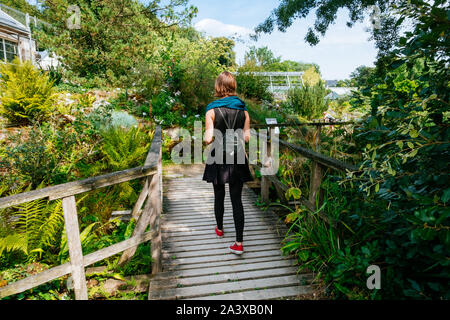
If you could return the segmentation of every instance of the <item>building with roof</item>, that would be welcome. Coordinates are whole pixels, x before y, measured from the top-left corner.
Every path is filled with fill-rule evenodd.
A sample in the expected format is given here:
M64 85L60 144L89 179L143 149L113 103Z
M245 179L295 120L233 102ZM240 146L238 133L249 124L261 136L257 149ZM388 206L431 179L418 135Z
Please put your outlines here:
M21 61L30 60L35 64L36 43L32 38L30 28L17 20L3 10L4 6L0 6L0 62L11 62L17 56Z

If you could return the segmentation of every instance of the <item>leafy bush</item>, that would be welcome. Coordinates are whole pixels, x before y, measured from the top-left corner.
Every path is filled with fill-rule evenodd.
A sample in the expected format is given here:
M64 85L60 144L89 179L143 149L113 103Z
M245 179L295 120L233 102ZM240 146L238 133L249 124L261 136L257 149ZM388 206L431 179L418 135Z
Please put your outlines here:
M179 96L174 96L166 90L162 90L159 95L155 96L152 100L152 114L155 122L164 127L170 127L176 125L187 127L188 125L193 123L194 119L199 118L199 114L196 114L197 110L193 108L188 108L180 101Z
M271 102L273 101L273 97L272 93L268 90L268 84L264 81L262 77L258 77L249 73L244 70L240 70L236 77L237 85L237 92L247 98L263 101L263 100Z
M310 85L306 83L303 87L296 87L289 90L287 96L287 101L283 103L283 107L287 108L291 112L295 114L304 118L311 119L322 117L322 113L328 109L328 103L325 99L326 93L326 89L323 84L320 82L315 85Z
M371 85L362 89L352 102L358 109L370 109L361 125L355 128L354 140L357 150L362 150L360 166L361 170L357 173L348 173L346 178L336 178L327 182L322 186L327 192L322 216L330 218L329 224L319 228L319 222L299 218L299 234L290 239L285 249L298 254L299 260L315 271L321 271L334 296L345 298L420 299L446 300L450 298L449 286L450 216L448 206L450 198L450 189L448 185L450 133L448 122L449 79L448 60L448 47L442 40L442 31L447 29L446 10L439 1L432 4L421 2L417 4L403 3L399 6L402 17L415 20L415 32L407 32L400 40L396 49L378 60L376 68L368 81ZM381 270L381 290L367 291L365 281L368 276L365 272L367 265L378 265ZM319 253L322 247L328 248L333 241L338 248L331 255ZM329 236L317 237L318 233L327 235L326 229Z
M29 61L22 63L16 58L12 64L0 64L0 114L11 122L21 124L28 124L31 120L42 121L48 118L53 110L56 97L56 92L53 86L53 83L46 74L40 73Z
M5 151L6 157L0 161L3 167L8 170L11 179L15 178L22 182L29 182L33 187L37 187L41 182L58 184L60 182L66 181L66 172L58 165L65 156L61 149L54 153L51 149L54 147L53 143L57 139L62 138L59 142L61 147L67 151L71 150L70 145L76 142L69 136L61 136L54 132L48 127L33 126L28 134L28 138L24 138L23 134L20 133L16 136L10 137L14 144L7 146Z
M61 200L50 202L44 199L40 199L15 206L14 211L7 221L5 229L0 233L0 258L5 251L5 253L17 251L21 252L24 256L24 261L34 261L39 260L44 256L51 259L51 256L57 253L61 234L64 227L64 220L62 210L62 204ZM22 188L18 188L14 193L21 192ZM23 192L30 191L30 185Z
M139 127L127 128L112 126L100 131L103 138L103 144L101 148L103 159L101 167L105 170L112 172L128 169L142 165L148 152L152 140L150 136L142 131Z
M109 126L117 128L118 127L126 128L130 128L138 125L138 123L134 117L126 112L122 111L120 112L113 112L111 115Z

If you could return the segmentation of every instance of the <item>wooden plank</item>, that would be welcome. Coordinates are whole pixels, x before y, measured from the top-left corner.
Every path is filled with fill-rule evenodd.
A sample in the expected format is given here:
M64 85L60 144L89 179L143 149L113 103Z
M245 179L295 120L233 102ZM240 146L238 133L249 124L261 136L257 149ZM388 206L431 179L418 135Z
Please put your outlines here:
M80 235L76 205L76 201L73 195L62 200L62 204L65 222L65 226L69 251L72 277L74 282L75 300L88 300L88 297L83 260L82 248L80 239Z
M152 290L170 289L171 288L194 286L222 283L224 283L231 281L237 281L266 278L267 279L276 276L291 276L297 274L297 268L293 267L280 267L278 268L274 268L258 270L251 270L239 272L222 273L184 278L175 278L153 279L151 281ZM311 274L303 274L300 281L305 282L312 279Z
M200 215L195 214L191 216L179 216L176 214L166 212L162 214L162 220L170 222L177 222L181 223L186 222L191 222L193 223L202 221L211 222L215 222L215 217L212 213L208 216ZM258 213L257 210L248 210L244 208L245 216L246 218L261 221L266 221L268 222L282 220L282 218L277 216L274 214L261 212L257 215L249 215L254 213ZM224 221L227 220L232 221L233 217L232 216L232 212L229 211L224 213Z
M149 189L153 209L151 213L150 226L152 232L154 236L151 241L152 272L152 274L156 274L162 270L161 259L161 254L162 242L160 221L161 217L162 207L162 197L161 180L159 175L155 184L150 186L150 191ZM161 168L161 161L162 153L160 148L158 163L158 167ZM162 174L162 170L158 169L160 174Z
M164 213L162 216L162 220L166 223L170 223L192 225L198 225L215 224L216 220L214 214L211 212L206 214L202 213L198 213L194 212L192 215L184 214ZM279 218L274 215L264 214L256 210L246 210L244 207L245 221L258 222L263 222L272 223L276 221L282 221L283 219ZM233 222L234 220L232 210L226 210L224 214L224 222Z
M163 244L163 250L170 253L185 252L192 252L206 250L216 250L224 248L224 244L227 244L229 247L229 242L221 241L217 241L214 243L206 243L200 242L198 244L187 246L172 245L168 243ZM245 248L256 246L267 245L267 244L280 246L280 238L267 238L269 239L247 240L245 242Z
M171 227L177 228L178 227L184 228L207 227L209 226L210 230L214 233L214 229L216 225L216 221L213 216L208 217L204 217L204 219L185 219L181 220L177 219L170 219L164 218L162 224L161 229L167 230ZM249 217L245 217L245 225L262 225L269 226L279 224L282 226L282 222L277 219L263 219L259 217L251 217L247 216ZM234 226L235 226L233 218L230 213L227 217L224 217L223 222L226 229L230 230L234 230Z
M211 275L242 272L249 271L271 269L283 267L293 267L297 270L297 266L294 265L292 261L288 260L262 261L255 260L255 262L243 264L225 265L213 266L209 266L205 268L189 269L173 271L169 271L161 273L155 276L152 280L165 279L171 279L184 278L204 276Z
M156 214L160 217L161 207L161 180L162 171L161 162L161 157L162 135L161 126L156 126L154 134L152 144L145 160L144 166L151 164L156 166L156 174L146 180L146 186L148 186L147 199L145 206L137 222L132 234L134 236L143 234L148 225L153 222L152 217ZM118 264L123 265L130 261L135 253L137 246L136 247L130 248L125 251L120 258ZM142 206L145 199L143 194L141 199L138 200L137 206ZM157 229L151 230L153 237L160 237Z
M152 208L153 210L152 204L151 197L148 197L143 210L137 222L132 234L132 237L143 234L150 222L151 214ZM123 252L119 260L118 265L122 266L129 262L135 253L137 247L133 247L128 249ZM150 184L155 184L158 180L154 174L151 178ZM152 188L150 185L150 190Z
M138 199L135 204L131 212L130 211L131 218L137 221L142 211L141 210L144 203L148 196L149 191L149 187L151 179L147 177L146 179L145 177L143 189L139 195Z
M275 288L260 290L256 290L248 291L226 294L220 294L216 295L202 296L189 299L192 300L255 300L266 300L284 298L288 298L311 294L314 290L309 286L302 286L295 285L281 288Z
M179 288L158 290L153 290L152 286L150 285L149 299L182 299L208 295L213 294L219 294L229 292L247 290L253 290L269 288L276 288L286 286L300 285L300 276L290 275L292 276L285 276L251 280L245 280L241 281L224 283L203 285L183 288L184 287Z
M215 224L216 221L214 216L211 216L208 220L203 217L197 217L197 216L181 218L168 214L162 215L162 220L163 224L166 223L172 223L189 226L190 225L208 225ZM261 216L245 216L245 222L255 222L270 223L274 223L283 219L275 217L267 216L269 217ZM235 223L231 213L224 215L224 223L228 224Z
M162 215L162 223L170 223L184 225L211 225L215 226L216 221L214 216L206 217L193 217L177 218L176 216L172 217L173 216ZM250 223L259 222L269 224L276 223L283 220L283 219L274 218L270 217L246 216L244 221ZM229 225L234 225L234 219L231 213L229 213L224 216L224 224Z
M245 260L250 258L274 256L281 257L281 251L276 249L274 250L260 251L250 252L246 252L240 256L228 253L224 254L214 255L199 257L175 258L171 257L166 259L165 260L168 265L195 264L203 264L212 260L217 259L218 261L241 260Z
M195 240L190 239L184 242L180 241L176 242L171 242L168 240L163 243L163 248L169 250L168 248L175 250L175 248L181 250L184 248L194 247L202 245L210 245L208 244L221 245L226 244L230 245L230 239L232 242L232 238L220 238L210 237L205 239ZM278 244L282 242L283 238L273 233L267 233L269 234L264 234L249 236L245 237L245 244L251 243L253 241L263 241L267 240L278 241Z
M173 223L166 221L162 226L162 230L183 231L189 231L194 229L197 230L213 230L216 223L211 221L211 222L198 223L198 224L193 223L189 224L177 223ZM254 219L250 222L249 219L245 219L245 225L262 226L268 227L272 224ZM234 222L230 219L226 221L224 219L224 226L230 230L234 228ZM274 220L273 223L277 223Z
M208 268L223 266L251 265L254 263L261 262L268 262L281 261L283 260L288 261L292 261L287 257L282 257L273 255L271 256L256 257L250 258L248 257L244 259L239 259L220 261L206 261L201 264L170 264L166 263L164 266L164 270L168 272L180 271L191 270L191 271L204 270Z
M227 245L226 245L219 248L202 249L202 250L187 251L169 252L163 251L162 257L166 259L176 257L176 259L182 258L201 257L215 255L224 255L231 254ZM264 244L252 246L244 246L245 253L262 251L269 250L280 250L280 245L277 243L273 244Z
M188 237L181 236L176 238L172 237L173 234L169 233L162 233L162 237L164 241L168 241L170 239L171 243L196 240L200 240L209 239L214 236L214 232L210 233L198 234L191 235ZM260 235L271 235L276 234L281 236L285 234L282 232L275 232L268 230L263 231L259 230L254 231L250 230L244 230L244 241L251 236ZM229 241L235 241L235 233L233 230L232 232L228 232L224 234L224 239L229 239Z
M175 238L176 237L182 237L198 235L210 235L210 236L214 234L213 231L209 230L203 230L181 231L179 232L175 231L171 232L173 231L162 230L162 234ZM251 231L256 232L265 231L269 231L273 230L269 227L263 226L246 226L244 229L244 242L245 240L245 232Z

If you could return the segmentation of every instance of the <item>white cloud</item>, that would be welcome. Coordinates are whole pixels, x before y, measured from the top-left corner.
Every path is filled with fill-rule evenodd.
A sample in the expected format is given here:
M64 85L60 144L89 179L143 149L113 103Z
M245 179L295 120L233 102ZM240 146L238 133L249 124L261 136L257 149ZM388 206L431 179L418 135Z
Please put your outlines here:
M213 19L205 18L207 19L203 19L195 24L194 27L197 31L204 32L206 35L216 37L245 37L249 36L252 32L252 30L247 28L235 25L223 23L217 20Z

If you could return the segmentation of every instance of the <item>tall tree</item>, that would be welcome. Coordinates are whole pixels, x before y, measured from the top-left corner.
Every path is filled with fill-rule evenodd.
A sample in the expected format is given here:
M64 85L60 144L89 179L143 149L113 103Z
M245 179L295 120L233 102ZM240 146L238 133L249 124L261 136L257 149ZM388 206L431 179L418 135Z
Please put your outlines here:
M0 0L0 3L15 9L39 18L41 17L41 13L35 5L31 4L26 0Z
M281 61L281 57L276 57L272 51L267 47L255 48L257 47L253 46L249 48L249 50L245 55L245 59L246 63L250 63L255 65L259 68L264 69L273 64Z
M373 68L365 66L359 66L350 75L351 80L355 85L356 86L360 88L368 86L370 78L374 75L375 68Z
M256 38L262 33L272 33L276 28L280 31L285 32L292 24L297 19L305 18L311 11L315 10L316 15L316 19L313 26L309 27L308 31L305 37L305 41L311 45L317 45L320 41L320 36L324 36L330 25L334 23L337 17L337 13L339 9L347 9L349 12L349 19L346 25L350 27L356 23L361 21L368 16L378 25L378 21L383 15L388 14L390 8L397 0L333 0L324 1L314 0L281 0L279 6L273 10L272 14L255 29L256 34L253 36ZM380 40L379 36L383 35L391 37L395 32L393 33L378 33L378 37L373 37L377 42ZM387 25L398 28L398 26L391 24L389 19L385 19Z
M169 34L180 26L188 25L197 11L195 7L187 7L187 0L171 0L162 5L160 0L154 0L145 5L136 0L80 0L76 1L56 0L45 0L42 7L46 20L52 24L53 28L38 33L38 39L41 44L62 57L66 69L72 72L74 76L86 78L103 78L107 84L123 84L137 68L158 55L158 49L161 44L161 36ZM79 8L80 18L80 26L75 28L69 28L67 21L72 14L68 5L74 5Z

